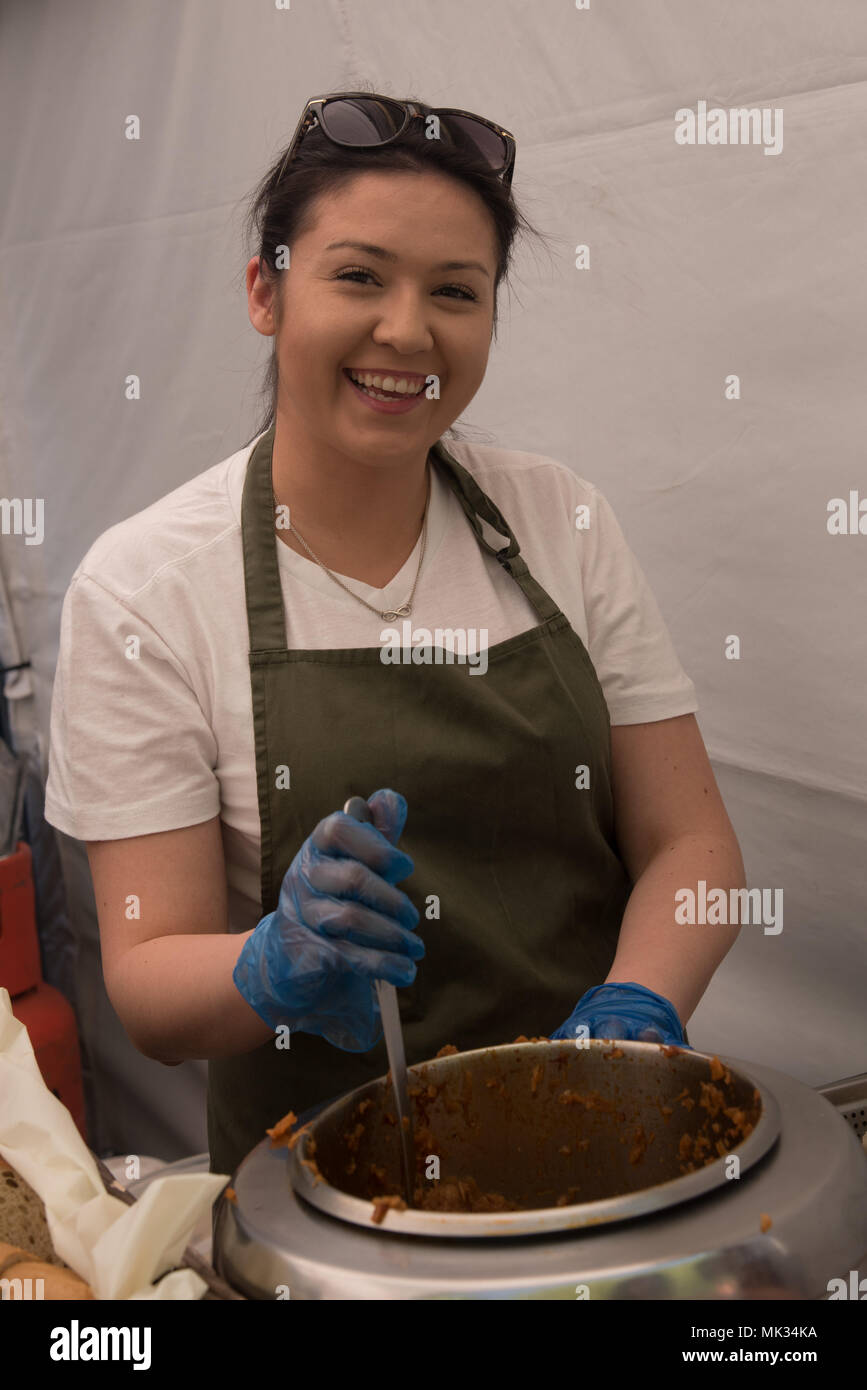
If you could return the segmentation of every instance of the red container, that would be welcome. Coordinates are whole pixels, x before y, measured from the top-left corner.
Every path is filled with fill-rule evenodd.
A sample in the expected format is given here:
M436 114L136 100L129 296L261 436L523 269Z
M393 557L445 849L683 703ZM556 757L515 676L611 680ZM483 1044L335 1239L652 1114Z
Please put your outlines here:
M42 979L39 943L35 915L35 901L30 848L26 841L19 841L15 852L0 859L0 986L5 987L12 998L39 985Z
M85 1142L87 1137L78 1035L74 1010L59 990L43 982L36 918L31 849L25 841L19 841L15 852L0 859L0 984L11 994L13 1015L26 1027L37 1062L46 1085L69 1110Z

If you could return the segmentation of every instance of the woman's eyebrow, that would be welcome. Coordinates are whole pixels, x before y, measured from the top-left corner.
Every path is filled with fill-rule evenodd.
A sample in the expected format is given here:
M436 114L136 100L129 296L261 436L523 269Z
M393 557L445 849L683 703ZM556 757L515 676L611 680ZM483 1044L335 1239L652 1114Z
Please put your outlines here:
M396 254L376 245L348 240L329 243L324 249L326 253L338 249L353 249L362 253L387 261L394 262L399 259ZM483 264L475 261L465 261L454 260L441 263L432 268L436 270L452 270L477 269L490 279L490 273Z

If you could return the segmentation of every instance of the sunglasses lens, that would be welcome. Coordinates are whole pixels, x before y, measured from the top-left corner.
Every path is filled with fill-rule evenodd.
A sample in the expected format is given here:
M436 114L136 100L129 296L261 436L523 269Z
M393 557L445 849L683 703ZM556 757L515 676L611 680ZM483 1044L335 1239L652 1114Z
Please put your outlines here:
M404 119L403 110L398 104L373 98L339 98L326 102L321 110L321 121L326 134L332 138L350 145L361 146L374 146L393 136L402 126Z
M453 144L470 154L479 153L492 169L499 172L506 166L507 148L505 140L494 130L471 117L448 115L440 118L441 130L446 130Z
M398 103L374 97L335 98L326 102L321 109L320 118L325 134L350 146L375 146L394 136L404 123L404 110ZM499 172L505 168L507 157L507 143L497 132L472 117L445 115L440 118L440 131L452 145L472 155L480 155L492 170Z

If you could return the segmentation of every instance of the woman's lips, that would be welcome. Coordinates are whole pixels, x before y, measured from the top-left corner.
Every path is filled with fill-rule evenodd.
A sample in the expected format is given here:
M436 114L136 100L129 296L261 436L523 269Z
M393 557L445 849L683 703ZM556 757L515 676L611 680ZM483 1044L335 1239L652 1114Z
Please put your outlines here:
M396 414L408 413L418 406L426 398L424 390L413 396L396 397L392 400L381 401L367 394L350 376L348 369L343 369L343 375L356 397L365 403L368 407L381 413Z

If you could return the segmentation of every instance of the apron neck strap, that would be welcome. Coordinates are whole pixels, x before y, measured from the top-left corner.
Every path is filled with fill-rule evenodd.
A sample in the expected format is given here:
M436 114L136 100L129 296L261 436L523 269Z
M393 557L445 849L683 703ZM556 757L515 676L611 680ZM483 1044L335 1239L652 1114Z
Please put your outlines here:
M480 487L472 474L450 454L440 438L431 448L431 455L445 470L446 476L466 515L481 547L497 559L518 584L542 622L560 615L558 606L531 574L521 554L518 540L495 503ZM508 537L508 544L500 548L493 547L484 536L479 518L500 534Z
M251 651L286 650L286 630L278 559L272 479L272 459L276 425L272 424L255 445L248 461L243 491L241 525L250 646ZM560 611L553 600L531 575L521 554L517 539L496 505L479 486L472 474L459 463L438 439L428 454L441 468L450 487L459 501L481 547L496 559L518 584L542 622L558 616ZM499 549L491 545L482 533L482 520L500 535L508 537L508 543Z
M272 484L272 456L276 425L272 423L253 448L247 467L242 499L241 523L250 652L286 649L286 628L277 552L276 520Z

